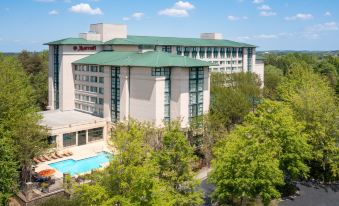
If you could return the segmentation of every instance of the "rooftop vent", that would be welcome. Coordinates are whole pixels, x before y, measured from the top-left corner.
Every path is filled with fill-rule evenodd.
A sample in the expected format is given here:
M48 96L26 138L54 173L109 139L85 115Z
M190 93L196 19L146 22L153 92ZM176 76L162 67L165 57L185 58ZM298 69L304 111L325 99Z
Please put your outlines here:
M220 33L201 33L200 38L203 39L223 39L223 35Z

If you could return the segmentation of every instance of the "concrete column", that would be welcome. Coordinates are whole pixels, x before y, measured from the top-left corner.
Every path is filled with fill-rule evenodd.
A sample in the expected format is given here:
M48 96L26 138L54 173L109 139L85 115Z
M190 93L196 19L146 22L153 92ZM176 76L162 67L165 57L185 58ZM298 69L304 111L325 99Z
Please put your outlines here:
M33 195L33 190L32 192L33 187L33 183L32 182L29 182L25 183L25 185L23 193L24 194L27 201L30 201L32 199Z

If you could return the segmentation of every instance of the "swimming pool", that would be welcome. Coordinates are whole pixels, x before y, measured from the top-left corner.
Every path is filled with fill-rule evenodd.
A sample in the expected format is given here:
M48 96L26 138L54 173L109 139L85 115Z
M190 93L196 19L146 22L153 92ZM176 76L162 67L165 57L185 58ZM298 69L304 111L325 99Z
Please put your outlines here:
M101 167L101 164L109 162L110 158L112 155L106 152L100 152L95 156L84 159L78 160L69 159L49 164L49 165L57 170L62 173L70 173L71 175L72 176L88 172L94 169L97 169Z

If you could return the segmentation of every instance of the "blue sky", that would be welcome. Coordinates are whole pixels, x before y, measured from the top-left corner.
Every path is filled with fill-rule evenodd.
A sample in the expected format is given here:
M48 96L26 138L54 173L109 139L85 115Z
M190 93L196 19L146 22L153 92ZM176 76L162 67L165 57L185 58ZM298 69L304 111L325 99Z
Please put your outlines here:
M90 23L122 23L128 25L128 33L135 35L175 36L182 37L198 37L203 32L218 32L223 34L224 38L258 45L260 50L282 49L287 50L332 50L339 49L339 1L335 0L190 0L186 1L170 0L0 0L0 51L7 52L15 52L23 50L39 51L48 48L42 43L68 37L77 37L80 32L87 32Z

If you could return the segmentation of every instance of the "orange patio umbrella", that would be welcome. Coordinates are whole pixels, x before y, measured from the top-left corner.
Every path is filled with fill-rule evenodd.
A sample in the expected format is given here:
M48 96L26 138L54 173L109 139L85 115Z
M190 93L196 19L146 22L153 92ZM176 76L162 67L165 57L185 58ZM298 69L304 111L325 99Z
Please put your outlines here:
M56 172L54 169L47 169L43 170L37 173L39 174L39 175L44 177L48 177L52 175Z

